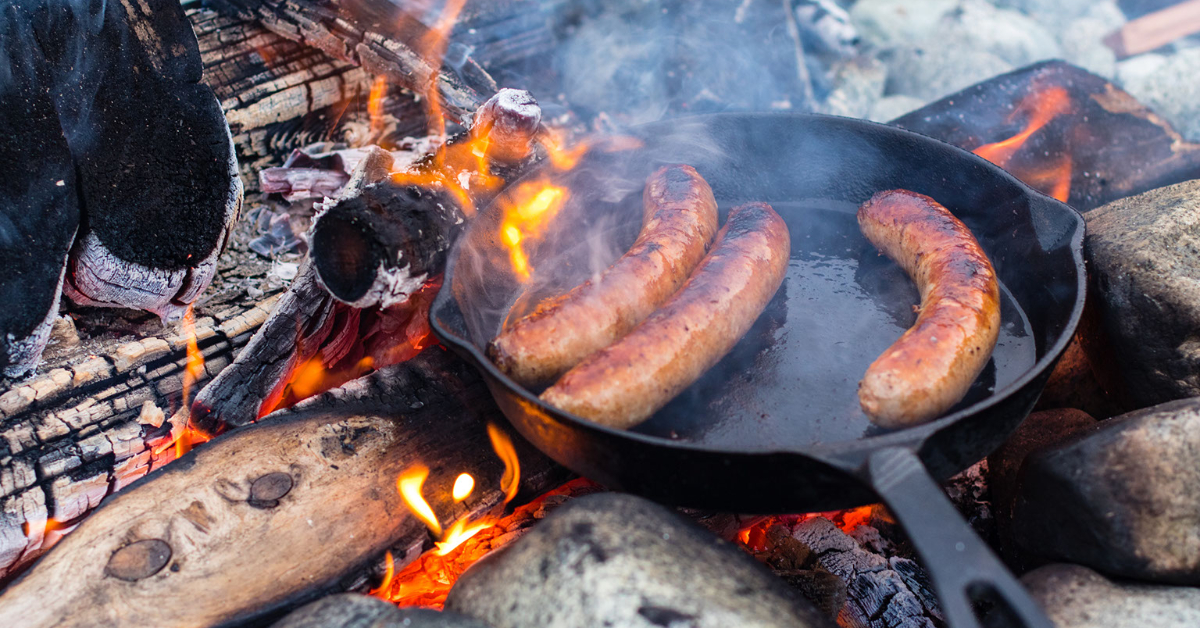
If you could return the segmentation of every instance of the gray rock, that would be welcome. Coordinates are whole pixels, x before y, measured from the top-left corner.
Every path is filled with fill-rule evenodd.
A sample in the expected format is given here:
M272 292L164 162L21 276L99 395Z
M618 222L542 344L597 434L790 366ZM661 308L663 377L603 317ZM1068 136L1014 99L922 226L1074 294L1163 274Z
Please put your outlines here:
M1132 401L1141 407L1176 399L1200 396L1200 342L1195 331L1200 328L1200 179L1158 189L1102 206L1085 214L1087 230L1085 251L1092 274L1093 291L1114 354L1121 357L1116 366Z
M962 0L958 7L941 18L934 33L924 41L926 46L937 44L952 50L972 48L989 52L1009 63L1018 67L1041 61L1060 57L1062 53L1053 34L1038 21L1018 11L999 9L984 0Z
M1148 106L1167 120L1188 139L1200 139L1200 81L1196 81L1196 68L1200 66L1200 48L1189 48L1170 55L1152 54L1137 55L1117 64L1117 82L1140 101Z
M904 95L892 95L883 98L875 102L866 118L878 122L888 122L915 110L927 103L923 100L915 97Z
M958 91L991 77L1013 70L1014 66L992 53L970 47L946 46L933 42L931 46L919 45L907 45L896 47L887 58L889 73L886 93L905 95L929 102Z
M821 112L835 115L858 118L866 117L875 103L882 97L887 77L887 67L873 56L862 56L837 65L833 74L834 87L827 97L821 108Z
M1021 579L1033 597L1045 610L1057 628L1193 628L1200 625L1200 589L1110 581L1092 570L1077 565L1055 564L1039 568L1024 575Z
M863 39L879 47L897 44L914 43L933 33L942 16L953 9L958 5L958 0L859 0L850 8L850 16Z
M1036 556L1086 565L1110 575L1177 584L1200 584L1200 451L1200 398L1172 402L1113 418L1080 432L1060 446L1030 454L1022 469L1014 507L1013 530L1017 544Z
M744 553L670 511L646 500L626 495L603 493L576 499L554 512L520 540L484 558L463 574L449 594L445 608L483 620L498 628L589 628L601 626L639 627L833 627L832 622L764 567Z
M1108 24L1109 31L1116 29L1127 20L1114 0L998 0L994 3L999 7L1017 10L1033 17L1043 24L1051 28L1060 28L1077 19L1088 17L1093 18L1103 18ZM1062 34L1068 33L1070 29L1063 29Z
M454 613L444 613L427 609L413 608L399 609L394 605L374 597L356 594L340 594L327 597L297 609L272 626L272 628L489 628L486 624Z
M1103 19L1091 17L1083 17L1069 22L1059 39L1063 59L1109 80L1115 79L1117 69L1116 54L1102 40L1115 29Z

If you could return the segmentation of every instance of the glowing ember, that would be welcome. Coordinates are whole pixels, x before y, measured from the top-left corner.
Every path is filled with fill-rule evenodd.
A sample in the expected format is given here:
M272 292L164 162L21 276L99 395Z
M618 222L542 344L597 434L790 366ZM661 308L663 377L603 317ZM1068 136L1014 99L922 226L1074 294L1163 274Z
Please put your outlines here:
M508 249L513 270L521 280L528 280L532 271L528 261L527 253L531 240L536 241L570 196L567 189L542 182L526 182L517 187L503 209L504 215L500 228L503 242Z
M1027 121L1021 131L1007 139L978 147L973 152L997 165L1010 170L1014 175L1043 192L1061 201L1066 201L1069 195L1072 164L1072 160L1069 154L1041 159L1039 164L1032 167L1016 162L1013 158L1033 135L1059 116L1071 112L1072 104L1067 90L1059 85L1042 90L1035 90L1023 99L1008 117L1011 122L1024 115Z
M436 543L435 556L445 556L457 548L463 543L480 532L493 526L496 522L484 520L467 525L466 518L461 518L453 524L446 534L444 540Z
M474 487L474 479L470 474L462 473L457 477L452 490L453 499L457 502L461 501L470 495Z

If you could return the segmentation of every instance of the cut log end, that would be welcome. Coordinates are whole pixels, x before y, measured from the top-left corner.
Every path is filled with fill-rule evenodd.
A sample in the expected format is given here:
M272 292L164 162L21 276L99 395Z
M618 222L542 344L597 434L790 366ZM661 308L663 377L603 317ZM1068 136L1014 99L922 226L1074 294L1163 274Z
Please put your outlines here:
M341 200L314 222L311 234L311 257L321 284L337 299L358 308L387 307L407 300L431 276L440 272L450 245L464 221L462 211L447 193L414 186L403 186L384 182L366 187L360 195Z

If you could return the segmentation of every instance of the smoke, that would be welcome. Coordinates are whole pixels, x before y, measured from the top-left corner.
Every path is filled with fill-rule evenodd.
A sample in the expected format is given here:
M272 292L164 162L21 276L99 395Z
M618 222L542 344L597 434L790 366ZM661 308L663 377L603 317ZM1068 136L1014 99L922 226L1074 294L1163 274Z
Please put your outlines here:
M798 54L799 36L787 26L795 21L793 1L770 0L665 2L660 0L622 0L615 2L585 3L575 14L553 16L562 27L562 45L548 68L528 68L530 76L548 72L559 79L558 89L574 109L586 115L605 114L627 124L639 124L682 115L723 111L784 110L811 110L812 84L803 54ZM824 42L829 40L810 36L803 41ZM813 12L813 5L805 0L803 10Z

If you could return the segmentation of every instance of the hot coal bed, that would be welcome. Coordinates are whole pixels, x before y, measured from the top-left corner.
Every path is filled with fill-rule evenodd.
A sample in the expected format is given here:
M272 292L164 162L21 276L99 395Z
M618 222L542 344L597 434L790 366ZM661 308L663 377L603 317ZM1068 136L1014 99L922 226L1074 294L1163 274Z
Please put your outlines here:
M1200 403L1197 200L1200 196L1199 1L1149 0L421 1L152 0L141 3L43 0L15 3L0 12L0 114L6 183L0 201L0 626L871 626L1200 626L1200 480L1195 471ZM1009 298L1003 344L957 413L1022 387L1024 398L985 415L992 426L921 441L913 457L945 479L917 509L873 503L913 477L901 454L874 452L829 508L773 509L834 480L819 464L729 479L746 464L711 470L645 462L639 448L601 448L625 467L584 448L553 445L520 397L470 354L472 318L504 314L446 304L484 304L509 281L533 281L512 310L529 309L620 256L634 235L612 213L650 171L620 172L666 144L710 174L722 209L740 186L788 186L785 170L817 178L842 156L855 155L847 186L864 172L933 168L929 184L978 196L999 173L929 164L975 164L969 151L1016 177L983 208L1065 203L1082 217L1087 299L1076 304L1044 270L1057 246L1070 258L1072 223L1033 211L967 219L986 245L1002 232L1029 249L994 255ZM916 305L919 297L901 270L873 252L833 193L788 200L814 218L791 222L794 272L821 280L789 284L731 356L663 414L700 406L738 417L778 411L773 398L725 391L725 380L775 377L798 368L806 385L829 390L788 411L829 414L814 431L847 431L834 402L862 376L837 372L875 336L899 335L914 319L906 304L861 317L838 314L867 294ZM634 437L667 442L670 457L713 434L656 430L655 418ZM771 348L828 342L809 363L770 362ZM573 244L562 272L546 273L546 246ZM803 300L828 309L816 324L800 325ZM572 217L586 188L602 211ZM1072 324L1057 344L1040 320ZM653 468L654 477L627 477L620 469ZM468 267L458 250L488 251ZM1037 387L1022 379L1046 359ZM492 248L459 242L484 232ZM889 441L883 429L851 437Z

